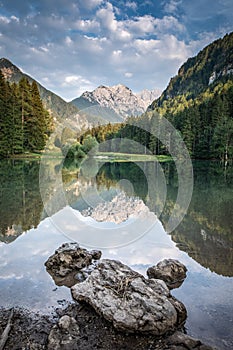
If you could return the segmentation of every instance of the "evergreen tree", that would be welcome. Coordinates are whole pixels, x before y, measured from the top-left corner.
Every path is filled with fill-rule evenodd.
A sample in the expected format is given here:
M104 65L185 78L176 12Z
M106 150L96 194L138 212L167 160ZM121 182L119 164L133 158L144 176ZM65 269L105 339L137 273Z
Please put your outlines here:
M30 134L28 136L28 144L32 151L33 150L43 150L45 146L47 138L47 134L49 131L49 125L47 121L49 118L48 112L44 109L40 96L39 91L37 85L35 81L32 82L31 91L31 95L32 109L31 116L28 121L28 129L30 130Z
M10 135L10 118L11 120L10 111L10 106L9 102L10 90L9 85L5 80L0 70L0 157L4 157L8 156L9 153L8 142Z
M0 70L0 157L7 157L26 152L39 151L44 149L46 141L52 129L52 120L48 112L44 108L40 97L38 88L36 83L34 81L31 86L29 82L26 78L22 78L18 84L14 83L11 86L4 78Z
M30 143L30 128L32 113L32 109L31 92L30 94L31 87L29 81L24 77L20 80L19 84L20 98L20 102L22 133L22 142L23 152L27 152L31 151Z

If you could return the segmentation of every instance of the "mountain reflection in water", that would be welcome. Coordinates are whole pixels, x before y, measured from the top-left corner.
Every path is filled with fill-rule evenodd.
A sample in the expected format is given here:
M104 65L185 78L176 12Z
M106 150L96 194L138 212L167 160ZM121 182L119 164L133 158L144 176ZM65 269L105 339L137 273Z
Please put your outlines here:
M233 200L233 167L225 169L217 162L194 162L194 189L191 203L188 212L178 227L170 235L181 251L185 251L194 259L203 266L221 275L228 276L233 276L233 218L232 214ZM143 200L146 206L157 215L161 213L160 220L164 225L172 210L177 196L178 182L175 165L171 162L161 164L166 178L167 193L166 202L160 192L156 197L159 187L148 190L148 183L156 182L149 178L153 176L156 163L150 162L145 162L138 165L134 163L106 163L101 166L95 178L92 177L92 169L96 167L95 161L91 160L88 165L89 173L82 174L82 168L79 170L71 165L63 169L63 183L66 193L67 202L72 207L81 211L88 209L88 202L97 207L100 200L107 202L122 191L128 196L136 197ZM40 164L36 161L9 160L0 162L1 188L0 215L0 240L7 243L11 242L24 232L32 228L36 228L40 221L46 216L40 194L39 181L39 170ZM55 177L59 167L54 161L48 161L48 166L54 170ZM93 194L94 190L100 194L97 199ZM53 179L51 179L51 189L53 184Z

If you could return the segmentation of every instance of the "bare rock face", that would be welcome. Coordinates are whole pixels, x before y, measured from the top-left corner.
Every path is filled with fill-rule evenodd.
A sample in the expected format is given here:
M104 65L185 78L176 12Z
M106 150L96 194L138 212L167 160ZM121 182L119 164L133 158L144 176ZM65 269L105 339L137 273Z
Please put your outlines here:
M74 346L76 346L79 339L79 327L76 321L73 317L71 317L68 315L63 315L59 320L57 324L53 326L48 337L48 350L62 350L62 349L66 350L70 349L70 350L74 349Z
M101 252L96 250L90 251L79 247L78 243L64 243L61 247L60 246L50 258L45 262L45 266L57 285L66 285L68 288L75 284L79 281L83 281L91 272L95 268L97 264L97 260L99 260L101 256Z
M116 329L132 332L148 333L156 335L162 335L169 331L173 331L186 319L186 310L183 304L171 296L169 290L163 281L147 280L141 275L119 261L104 259L99 263L97 267L85 281L72 287L71 291L74 299L87 302L91 306L106 319L111 322Z
M178 288L183 282L186 277L187 268L180 262L178 260L172 259L164 259L156 265L151 267L147 269L147 274L149 278L153 278L160 279L164 281L170 290L171 289Z
M160 89L155 89L151 91L147 90L144 90L138 93L133 93L133 91L124 85L120 84L109 87L101 85L91 92L89 91L84 92L80 97L73 100L72 103L80 109L83 109L88 107L99 106L99 114L105 115L104 110L110 114L114 113L113 115L120 117L118 121L126 118L132 115L139 115L145 112L147 108L161 93Z

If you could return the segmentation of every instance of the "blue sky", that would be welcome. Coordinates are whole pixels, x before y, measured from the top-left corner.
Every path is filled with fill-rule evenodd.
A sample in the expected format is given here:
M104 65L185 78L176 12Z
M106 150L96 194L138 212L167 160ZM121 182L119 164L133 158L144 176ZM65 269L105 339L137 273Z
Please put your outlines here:
M124 84L136 92L146 88L151 89L158 88L162 90L166 87L171 77L175 75L179 67L188 57L193 56L201 49L214 40L233 30L233 0L144 0L140 1L124 0L30 0L0 0L0 57L6 57L19 67L25 72L37 79L42 85L58 94L66 100L70 100L78 96L85 90L92 90L100 85L114 85L120 83Z

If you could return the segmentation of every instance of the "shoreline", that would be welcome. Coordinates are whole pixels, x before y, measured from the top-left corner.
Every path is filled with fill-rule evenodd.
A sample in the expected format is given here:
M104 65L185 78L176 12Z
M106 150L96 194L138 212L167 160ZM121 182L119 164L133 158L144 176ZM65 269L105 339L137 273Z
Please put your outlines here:
M107 321L93 310L90 306L85 303L80 304L75 302L70 304L65 308L59 307L55 309L49 314L37 313L24 308L17 307L11 308L4 308L0 307L0 338L8 322L11 311L13 310L13 315L10 330L3 350L10 350L22 349L39 350L45 349L52 350L95 350L99 349L104 350L120 350L124 349L131 350L188 350L212 350L216 349L203 344L200 340L193 338L185 333L185 329L179 329L175 332L158 337L150 334L126 333L122 331L115 330L111 323ZM75 340L76 345L61 345L57 347L51 347L49 340L51 332L56 328L59 321L64 315L73 318L77 321L79 331Z
M165 259L147 269L147 278L119 261L110 259L101 259L101 251L95 250L89 251L81 247L76 243L63 243L45 263L46 269L58 286L64 285L70 289L73 299L70 303L65 301L58 307L52 307L51 313L34 312L29 309L17 307L9 308L0 307L0 340L1 350L11 350L24 349L39 350L43 349L52 350L123 350L212 350L216 349L186 334L185 325L187 314L185 305L173 296L170 291L175 288L179 288L185 279L187 268L177 260L171 259Z

